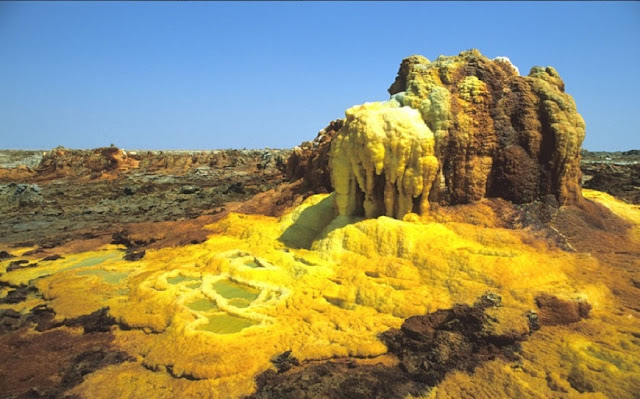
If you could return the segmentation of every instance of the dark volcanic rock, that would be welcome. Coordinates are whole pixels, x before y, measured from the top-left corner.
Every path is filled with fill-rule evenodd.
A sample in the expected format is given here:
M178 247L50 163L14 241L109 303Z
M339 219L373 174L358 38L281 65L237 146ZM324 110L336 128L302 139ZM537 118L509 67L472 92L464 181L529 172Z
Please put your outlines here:
M421 384L408 380L399 368L387 367L381 364L370 366L355 366L348 363L332 361L308 366L300 371L278 374L273 371L268 371L260 375L257 380L258 386L257 392L248 398L283 399L368 399L372 398L397 399L405 398L409 394L418 394L428 387Z
M103 367L122 363L129 360L133 360L133 358L124 352L120 351L111 351L103 349L89 350L80 354L71 360L71 365L67 369L62 379L62 386L66 389L78 385L84 380L84 376L94 372Z
M136 261L141 259L145 256L146 252L145 250L135 251L131 251L133 250L127 252L127 253L123 258L128 261Z
M43 304L44 305L39 305L33 308L27 316L26 321L32 323L36 325L36 331L43 332L55 328L62 326L64 324L63 322L54 320L56 315L54 311L50 308Z
M472 371L483 362L499 358L513 361L518 359L519 342L526 340L531 331L528 316L511 309L499 307L499 296L486 294L475 306L457 305L450 309L442 310L423 316L415 316L406 320L400 329L387 331L381 337L387 345L390 353L398 357L399 365L389 366L382 363L374 364L359 364L353 360L339 360L306 364L299 367L292 365L285 370L279 368L279 372L270 370L257 377L258 389L252 398L403 398L410 394L418 396L437 384L452 370ZM277 366L292 355L286 352L273 361Z
M47 256L46 257L41 260L43 261L51 261L55 260L64 259L64 257L58 254L55 254Z
M200 189L200 188L196 186L187 185L180 187L180 194L194 194L201 190Z
M96 332L106 332L110 331L110 327L116 323L116 319L111 316L108 313L109 308L102 308L88 315L80 316L76 318L65 321L64 324L71 327L76 326L82 326L85 334Z
M526 340L530 332L528 321L525 315L520 315L514 319L501 319L509 310L505 308L484 308L485 305L479 303L475 306L457 305L451 309L438 311L425 316L415 316L406 320L399 331L392 331L385 333L384 337L390 351L400 358L400 367L414 380L434 386L443 379L446 373L455 369L470 372L481 363L499 357L511 360L516 360L520 341Z
M55 321L55 312L45 305L38 305L29 312L24 314L8 309L0 309L0 333L4 333L16 330L26 325L35 325L36 331L41 332L47 331L61 326L76 327L83 327L84 333L87 334L99 332L109 332L112 325L116 324L116 320L108 314L108 308L102 308L90 314L62 321ZM13 302L4 302L7 303L15 303Z
M640 157L636 156L629 156L634 163L630 163L623 160L617 162L605 160L585 163L582 166L583 173L588 176L583 185L586 188L594 189L600 191L606 192L618 198L633 204L640 204Z
M44 305L35 306L29 313L20 313L10 309L0 309L0 335L17 330L28 325L36 325L36 331L42 332L62 325L62 322L54 322L55 313Z
M277 369L279 373L288 371L290 369L295 366L299 366L300 362L293 356L291 351L287 351L273 358L272 362Z
M7 293L7 296L3 298L0 298L0 304L14 304L22 302L26 300L29 294L36 293L39 291L35 287L31 286L24 286L24 285L15 288Z
M5 203L7 205L12 205L21 208L38 205L43 202L42 192L42 188L35 184L14 183L10 183L6 185L0 186L0 203Z
M128 248L130 248L136 245L135 243L131 241L128 231L124 230L120 230L122 231L117 231L112 234L112 239L111 243L115 245L123 245Z
M18 261L13 261L7 266L6 271L7 273L16 270L26 268L31 268L36 267L39 265L37 263L29 264L29 260L16 260Z
M0 370L0 398L59 398L68 397L65 392L84 381L84 376L106 366L118 364L133 359L123 352L111 348L112 334L103 332L77 335L57 328L38 333L27 332L23 330L10 334L0 335L0 357L5 365L11 365Z
M19 328L24 324L22 316L19 312L11 309L0 309L0 335L8 332L17 330Z
M25 259L21 259L14 261L10 262L8 266L6 271L9 272L16 269L21 267L21 265L25 265L29 263L29 261Z
M175 222L221 213L227 203L241 203L261 192L268 191L284 181L282 158L288 156L290 150L227 150L205 151L146 151L135 153L110 147L93 150L70 150L59 148L47 153L36 170L0 169L0 210L5 228L0 229L0 241L7 244L15 243L45 246L52 243L59 245L79 239L87 240L87 233L96 239L96 247L106 244L109 236L133 223Z

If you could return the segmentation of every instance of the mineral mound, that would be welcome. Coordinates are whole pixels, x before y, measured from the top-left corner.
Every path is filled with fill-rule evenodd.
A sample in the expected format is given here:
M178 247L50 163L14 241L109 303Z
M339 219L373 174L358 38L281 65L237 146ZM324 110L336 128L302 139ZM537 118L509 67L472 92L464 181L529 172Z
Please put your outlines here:
M383 215L401 218L409 212L422 213L429 209L430 203L449 204L471 203L486 197L500 197L516 203L528 203L552 194L562 206L580 202L580 151L586 127L571 97L564 92L564 83L554 68L533 67L528 76L519 76L518 70L504 56L491 60L473 49L452 57L440 56L433 63L421 56L414 55L403 60L396 79L389 89L391 100L354 106L346 111L346 120L331 142L329 161L339 214L372 217Z

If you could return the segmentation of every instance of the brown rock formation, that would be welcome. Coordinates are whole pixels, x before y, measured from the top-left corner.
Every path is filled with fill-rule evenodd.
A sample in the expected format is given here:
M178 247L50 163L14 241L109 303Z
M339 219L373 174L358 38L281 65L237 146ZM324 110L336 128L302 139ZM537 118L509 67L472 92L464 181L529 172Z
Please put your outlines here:
M37 174L60 177L65 176L79 176L88 175L92 178L100 177L104 174L127 170L138 166L138 160L127 156L126 152L116 147L107 147L86 151L70 150L62 147L58 147L47 153L42 160L36 169Z
M331 145L331 141L344 124L344 119L338 119L329 123L329 125L319 132L316 138L311 142L305 142L293 149L292 153L286 164L286 177L292 182L303 178L302 184L304 190L311 188L318 193L329 192L333 191L329 168L329 153Z
M488 59L476 50L469 50L452 57L441 56L434 63L421 56L410 56L402 62L397 78L390 88L391 100L384 103L369 103L348 109L346 122L332 141L330 164L337 196L336 200L341 214L364 214L373 217L383 214L400 218L409 211L425 212L431 203L454 204L475 202L485 197L500 197L516 203L526 203L541 199L551 193L562 206L580 202L580 149L585 133L584 121L577 112L573 99L564 92L564 84L554 68L533 67L528 76L519 76L516 68L505 58Z
M574 323L588 317L589 312L592 306L587 302L583 300L571 300L561 299L550 295L544 294L536 297L536 303L539 309L539 320L541 325L556 325Z

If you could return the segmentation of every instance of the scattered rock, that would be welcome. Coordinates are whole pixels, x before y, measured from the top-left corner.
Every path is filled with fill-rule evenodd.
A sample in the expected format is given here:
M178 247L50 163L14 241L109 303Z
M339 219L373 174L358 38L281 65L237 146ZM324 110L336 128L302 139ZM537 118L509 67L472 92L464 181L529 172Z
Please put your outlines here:
M232 193L243 194L245 193L245 188L243 183L241 182L237 182L232 184L231 184L227 187L223 193L226 194Z
M62 386L67 387L72 387L78 385L84 380L84 376L106 366L119 364L134 359L125 352L119 351L107 351L102 348L92 350L88 350L75 357L71 362L71 366L67 368L66 372L62 378Z
M54 311L46 305L42 304L35 307L29 313L26 321L32 323L36 324L36 331L43 332L55 328L62 326L63 322L54 320L56 315Z
M12 258L15 257L6 251L0 251L0 260L3 260Z
M139 247L147 245L153 242L156 242L154 238L145 239L137 238L132 238L130 232L126 230L120 230L112 234L112 239L111 243L115 245L124 245L127 249L129 253Z
M24 252L23 255L28 257L38 255L43 253L47 251L42 247L28 251Z
M353 363L337 361L327 361L319 364L309 365L300 371L291 371L279 374L274 371L270 370L257 377L257 392L247 398L282 399L296 399L300 398L313 399L402 399L411 394L418 396L428 388L422 384L408 380L401 370L396 367L388 367L382 364L370 366L363 366L357 365L353 368Z
M607 161L597 160L591 160L591 162L582 164L582 169L585 176L584 187L600 191L606 192L618 198L633 204L640 204L640 159L637 159L635 164L631 164L626 161L622 160L615 163ZM640 158L637 155L633 158Z
M194 194L200 191L200 188L196 186L189 185L185 185L180 188L180 194L188 194L186 195Z
M61 326L62 322L54 322L55 313L44 305L38 305L25 314L9 309L0 309L0 334L3 334L15 331L27 325L36 324L36 331L41 332L57 327Z
M39 291L35 287L31 286L20 286L8 292L4 298L0 298L0 304L14 304L22 302L26 300L29 294L37 293Z
M51 240L53 241L48 241L44 242L41 244L41 248L45 249L49 249L62 245L62 241L58 240ZM54 216L58 216L62 213L55 213Z
M120 230L122 231L117 231L112 234L112 239L111 243L115 245L123 245L128 248L129 248L135 245L131 240L129 237L129 233L125 230Z
M50 242L64 243L85 237L81 234L94 231L95 247L108 244L109 235L133 223L151 223L192 219L211 214L212 209L219 209L229 202L239 203L247 200L257 193L271 189L285 180L281 161L289 156L291 150L244 150L186 151L144 151L133 153L110 147L96 150L73 150L58 148L46 153L38 169L27 172L14 171L0 168L0 212L4 224L13 228L3 230L4 244L30 242L41 247ZM43 201L33 200L36 206L20 207L14 196L17 189L24 204L28 193L39 193ZM206 179L196 173L197 170L206 171Z
M583 300L569 300L561 299L550 295L544 294L536 297L536 303L539 309L538 318L541 325L546 325L550 326L559 325L564 325L577 322L587 317L592 307L589 303Z
M528 321L524 314L505 308L484 308L484 304L471 307L466 305L456 305L452 309L438 311L425 316L415 316L406 320L399 331L389 331L383 335L390 351L398 356L401 362L400 367L415 380L434 386L443 379L446 373L454 369L471 371L482 362L498 357L515 360L519 349L518 343L527 339L529 332Z
M145 250L142 250L138 251L127 251L127 254L122 258L128 261L136 261L141 259L145 256L146 252Z
M8 266L7 269L10 267L15 268L19 267L24 264L28 264L29 262L28 260L24 259L18 259L20 260L11 261Z
M62 259L64 259L64 257L58 254L54 254L49 256L48 256L42 259L41 261L52 261Z
M483 308L497 307L501 306L502 299L500 295L492 292L487 292L476 302L475 306Z
M0 187L0 200L3 200L10 204L14 204L21 208L22 208L39 204L43 202L42 193L42 188L36 184L10 183Z
M272 359L271 361L277 369L279 373L285 372L292 368L292 367L299 366L300 362L292 355L292 351L288 350L277 356Z
M109 307L105 307L88 315L80 316L76 318L65 321L64 324L71 327L76 326L83 326L85 334L97 332L106 332L110 331L110 327L116 323L116 319L108 314Z
M532 332L540 329L539 317L536 311L532 310L531 310L526 314L527 320L528 318L530 328Z
M18 269L31 268L36 267L39 265L37 263L29 264L29 260L16 260L18 261L13 261L7 266L6 271L7 272L11 272Z
M83 381L86 375L106 366L118 364L133 359L125 353L114 349L110 344L114 337L109 333L75 334L56 328L35 334L26 330L0 336L0 358L11 367L2 368L2 378L0 378L0 396L4 398L69 398L66 392Z
M22 320L22 315L18 312L12 309L0 309L0 334L4 334L11 331L14 331L21 327L23 323Z

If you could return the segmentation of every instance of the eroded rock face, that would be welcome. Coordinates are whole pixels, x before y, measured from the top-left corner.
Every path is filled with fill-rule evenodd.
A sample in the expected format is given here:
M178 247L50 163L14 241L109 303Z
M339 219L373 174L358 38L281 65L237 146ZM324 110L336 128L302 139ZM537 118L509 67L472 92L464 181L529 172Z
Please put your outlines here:
M546 325L557 325L574 323L588 317L589 312L592 308L590 304L583 300L573 300L561 299L554 296L544 294L537 297L536 302L539 309L539 319L541 324Z
M529 203L551 194L563 205L577 203L580 199L580 149L585 133L585 125L571 97L564 92L564 84L554 68L533 67L528 76L519 76L517 69L503 56L490 61L475 49L450 57L441 56L434 63L421 56L412 56L402 61L397 79L390 88L391 100L381 103L369 103L346 110L346 121L333 140L330 155L331 175L340 214L373 217L384 215L400 218L410 211L421 213L429 209L429 203L454 204L475 202L485 197L500 197L516 203Z
M335 137L337 133L344 125L344 119L338 119L329 123L325 128L320 131L315 139L311 142L305 142L293 149L291 155L287 160L285 173L288 180L293 182L302 178L304 188L313 188L314 192L318 193L331 192L332 188L329 167L329 153L331 146L331 140Z

